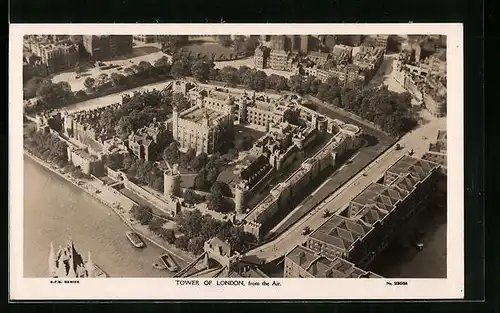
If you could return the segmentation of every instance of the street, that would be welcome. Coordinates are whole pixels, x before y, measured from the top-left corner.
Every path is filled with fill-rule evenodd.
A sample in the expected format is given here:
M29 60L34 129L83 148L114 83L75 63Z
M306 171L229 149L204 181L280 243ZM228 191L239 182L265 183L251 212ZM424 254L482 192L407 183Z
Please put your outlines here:
M446 129L446 118L440 119L434 119L402 137L399 141L403 149L397 150L393 147L379 157L373 162L363 171L358 174L294 225L274 240L249 251L244 255L247 260L260 262L263 261L269 262L282 256L292 249L297 245L302 244L306 238L302 233L303 229L308 226L313 231L327 220L322 216L324 208L337 215L352 199L370 184L378 180L383 174L387 170L400 158L413 148L413 156L419 158L428 150L429 143L434 141L438 130L442 129Z

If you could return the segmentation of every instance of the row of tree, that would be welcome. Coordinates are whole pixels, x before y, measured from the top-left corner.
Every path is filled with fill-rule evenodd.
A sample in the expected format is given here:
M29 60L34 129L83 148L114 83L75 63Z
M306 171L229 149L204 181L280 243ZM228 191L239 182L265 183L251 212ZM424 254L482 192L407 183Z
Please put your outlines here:
M235 226L229 221L223 222L213 218L208 214L202 215L198 209L193 211L185 210L178 214L174 221L178 224L178 229L183 235L176 237L175 231L164 227L167 219L163 217L154 215L151 208L142 206L134 206L130 211L131 216L143 225L148 225L149 230L180 249L191 252L197 255L202 253L204 242L214 237L217 237L224 241L227 241L235 251L242 252L249 249L253 243L257 241L254 236L246 232L240 227Z
M190 211L184 210L175 219L179 227L179 231L185 235L176 239L175 245L180 248L190 251L197 255L203 252L203 246L204 242L216 236L223 241L227 241L234 250L241 252L248 250L251 244L256 242L256 238L252 235L246 232L240 227L235 226L229 221L223 222L213 218L209 214L203 215L197 210ZM183 237L185 239L179 239Z
M24 127L24 146L29 151L38 157L44 160L61 167L67 165L68 163L67 147L66 143L60 140L56 135L36 130L34 126L29 125Z

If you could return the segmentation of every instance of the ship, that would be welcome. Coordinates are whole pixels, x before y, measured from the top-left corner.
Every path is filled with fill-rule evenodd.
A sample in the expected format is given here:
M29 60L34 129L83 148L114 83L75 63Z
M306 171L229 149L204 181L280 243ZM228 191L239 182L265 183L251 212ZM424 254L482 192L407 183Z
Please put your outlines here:
M60 245L56 254L54 248L52 241L50 244L50 251L48 261L50 276L54 278L61 278L65 277L72 278L84 278L91 277L99 278L110 277L103 269L93 262L90 251L88 253L86 262L83 258L80 253L77 252L73 241L70 237L65 248Z
M126 236L131 243L137 248L141 248L144 247L144 243L140 237L137 233L131 231L127 231L126 234Z
M172 257L167 253L160 255L160 259L165 267L170 271L173 272L177 272L179 269L178 265L176 263Z

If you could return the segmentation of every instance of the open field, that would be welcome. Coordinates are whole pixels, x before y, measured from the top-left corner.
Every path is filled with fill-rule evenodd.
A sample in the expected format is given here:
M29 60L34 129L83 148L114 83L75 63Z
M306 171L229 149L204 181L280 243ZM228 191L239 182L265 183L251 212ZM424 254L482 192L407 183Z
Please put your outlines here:
M84 82L87 77L97 78L101 74L105 73L109 75L113 73L119 73L124 74L124 69L134 65L138 65L140 62L145 61L154 65L154 62L164 56L170 58L172 57L162 52L158 48L151 46L134 47L133 56L121 59L116 59L104 62L107 65L113 64L122 67L122 70L118 70L118 68L114 68L106 70L103 70L98 67L90 68L84 73L82 73L80 78L76 78L76 74L73 70L57 74L51 79L54 84L62 81L66 81L70 84L72 91L85 90Z

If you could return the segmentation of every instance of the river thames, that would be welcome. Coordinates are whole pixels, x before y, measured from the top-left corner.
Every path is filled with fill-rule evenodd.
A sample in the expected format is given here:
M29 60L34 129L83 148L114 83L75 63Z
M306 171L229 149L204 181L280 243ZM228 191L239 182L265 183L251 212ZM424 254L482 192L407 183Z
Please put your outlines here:
M77 187L66 181L61 177L42 166L28 156L24 156L24 260L23 269L24 277L48 277L48 258L50 242L53 242L55 248L66 243L70 235L73 239L77 250L86 260L88 251L92 253L92 260L112 277L162 277L173 276L167 269L162 271L154 269L152 265L164 251L147 241L144 249L137 249L132 246L125 236L125 232L130 230L114 212ZM186 264L178 259L176 259L182 269Z

